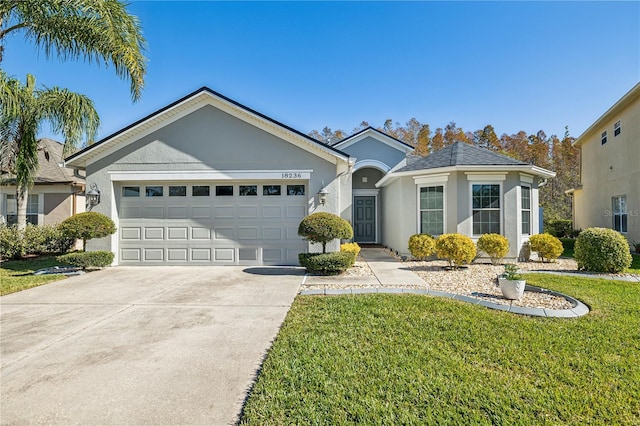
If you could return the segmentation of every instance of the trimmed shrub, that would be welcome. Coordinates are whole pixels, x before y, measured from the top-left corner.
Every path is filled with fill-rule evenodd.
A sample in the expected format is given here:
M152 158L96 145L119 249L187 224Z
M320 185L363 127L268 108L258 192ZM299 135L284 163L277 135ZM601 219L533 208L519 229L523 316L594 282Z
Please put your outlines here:
M80 239L83 241L83 252L86 248L86 241L96 238L100 238L108 236L116 232L116 228L114 223L110 218L103 214L95 212L85 212L77 214L66 219L60 224L61 229L69 238Z
M491 263L494 265L498 265L508 252L509 248L509 242L507 238L499 234L492 233L490 234L483 234L479 239L477 243L477 249L487 254L491 259Z
M25 255L24 239L22 232L18 230L16 225L6 226L8 225L0 225L0 257L3 259L17 259Z
M83 268L84 269L98 267L105 267L111 265L115 255L109 251L91 251L89 252L75 252L59 256L56 258L59 262Z
M322 253L299 253L299 261L300 265L306 268L309 272L328 275L334 275L345 271L355 263L356 256L354 252L340 251L342 252Z
M25 254L58 254L67 252L74 246L75 239L67 236L60 226L50 225L34 225L28 224L24 231L24 240Z
M354 255L354 263L355 265L355 261L361 250L361 248L357 243L353 242L351 243L347 243L341 244L340 249L341 252L346 252L353 253Z
M588 228L579 235L576 241L574 254L579 269L595 272L602 272L615 273L622 272L631 265L632 259L628 242L623 235L616 231L608 228Z
M324 212L318 212L305 217L299 225L298 234L307 240L322 244L323 253L326 253L326 244L336 239L349 239L353 237L353 230L349 222L336 215Z
M549 234L553 236L558 238L563 237L563 238L570 237L573 232L572 220L550 220L544 224L544 231Z
M531 250L538 253L539 256L543 262L550 262L558 258L563 253L563 246L561 241L557 238L549 234L543 233L545 234L537 234L530 237L529 240L531 246Z
M444 234L436 239L436 253L439 258L448 260L451 267L457 267L469 263L475 258L477 251L476 246L470 238L464 235L458 234Z
M427 234L415 234L410 237L408 244L408 247L412 257L418 259L423 260L428 257L434 254L436 249L436 244L434 238Z

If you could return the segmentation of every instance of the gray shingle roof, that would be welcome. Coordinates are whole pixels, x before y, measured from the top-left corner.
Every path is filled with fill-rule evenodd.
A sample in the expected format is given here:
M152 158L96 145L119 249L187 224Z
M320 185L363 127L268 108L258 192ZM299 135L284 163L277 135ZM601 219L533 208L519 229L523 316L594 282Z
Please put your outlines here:
M414 171L426 169L430 169L454 166L469 165L469 166L484 165L510 166L527 164L516 159L462 142L458 142L432 153L426 157L417 157L415 156L407 157L407 165L395 171L396 172Z

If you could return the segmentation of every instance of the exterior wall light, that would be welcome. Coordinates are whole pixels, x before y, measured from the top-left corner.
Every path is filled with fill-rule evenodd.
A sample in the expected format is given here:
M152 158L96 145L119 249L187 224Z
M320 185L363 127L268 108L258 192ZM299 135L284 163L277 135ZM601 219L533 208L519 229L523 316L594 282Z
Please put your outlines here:
M327 196L329 193L324 187L317 193L319 202L321 205L325 205L326 203Z
M89 211L94 207L100 203L100 191L97 187L96 183L93 183L90 190L86 192L85 197L86 195L86 204Z

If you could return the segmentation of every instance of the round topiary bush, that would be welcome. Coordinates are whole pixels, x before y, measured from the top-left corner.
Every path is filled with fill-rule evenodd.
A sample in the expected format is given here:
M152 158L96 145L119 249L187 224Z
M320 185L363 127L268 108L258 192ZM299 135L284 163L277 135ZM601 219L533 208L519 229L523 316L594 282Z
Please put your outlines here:
M563 253L563 246L561 241L557 238L549 234L543 233L545 234L537 234L530 237L529 240L530 246L532 251L537 252L543 262L550 262L558 258Z
M408 247L411 254L414 258L422 260L434 254L436 248L435 239L427 234L415 234L410 237L408 244Z
M488 234L483 234L479 239L477 243L477 249L487 254L490 258L493 265L498 265L508 252L509 248L509 242L507 238L499 234L492 233Z
M322 244L322 252L326 254L326 244L335 239L349 239L353 237L353 230L349 222L334 214L323 212L318 212L310 215L304 218L299 225L298 234L299 235L310 241Z
M86 247L86 241L95 238L100 238L108 236L116 232L116 228L114 223L110 218L103 214L95 212L86 212L77 214L66 219L60 224L60 228L68 237L76 239L82 239L83 243L83 251Z
M625 237L618 232L614 230L606 228L588 228L579 235L575 243L574 255L579 269L595 272L602 272L615 273L622 272L631 265L632 261L629 245Z
M436 239L436 253L439 258L448 260L451 267L456 267L470 263L475 258L477 251L476 246L470 238L464 235L458 234L444 234Z

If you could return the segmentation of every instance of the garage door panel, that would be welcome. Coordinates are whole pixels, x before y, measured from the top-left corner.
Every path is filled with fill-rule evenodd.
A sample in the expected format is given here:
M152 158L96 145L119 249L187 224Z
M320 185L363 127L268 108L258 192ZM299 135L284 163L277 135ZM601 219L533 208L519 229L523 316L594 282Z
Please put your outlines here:
M230 206L218 206L214 207L215 212L214 217L216 219L233 219L235 216L235 211L234 207Z
M235 249L231 248L217 248L215 249L214 250L215 256L215 260L217 261L230 262L235 262Z
M161 206L145 206L143 210L143 217L146 219L163 219L164 217L164 208Z
M258 207L257 205L255 206L242 206L238 207L238 212L237 217L240 219L257 219L258 217Z
M266 240L280 240L282 239L282 235L283 233L281 228L279 227L264 227L263 230L263 239Z
M238 230L238 239L241 240L254 240L258 239L258 228L256 227L239 227Z
M238 260L241 261L257 261L258 259L258 249L256 248L242 248L238 249Z
M164 249L162 248L145 248L144 251L144 260L147 261L163 261L164 259Z
M208 206L193 206L192 208L192 212L191 217L195 219L210 219L211 217L211 208Z
M191 260L194 261L211 261L211 249L209 248L192 248L191 251Z
M120 252L120 260L127 261L134 261L139 262L141 259L141 249L121 249Z
M185 248L168 248L167 251L167 259L169 262L176 261L180 262L187 261L188 259L187 254L189 249Z
M306 206L287 206L286 209L286 217L287 219L291 219L300 220L306 216Z
M280 206L263 206L262 209L262 217L266 219L281 219L282 217L282 207Z
M186 227L168 227L167 230L167 235L169 240L186 240L188 237L188 228Z
M264 249L263 250L263 261L266 262L281 262L284 260L283 257L283 249L276 249L266 248Z
M145 240L163 240L164 238L164 228L162 227L146 227L145 226L144 231Z
M141 228L139 227L122 227L121 230L121 239L126 240L140 240L141 238Z
M191 230L191 238L194 240L210 240L211 238L211 232L210 228L196 227L192 227Z
M233 240L235 237L235 228L231 227L216 227L215 230L215 239L218 240Z
M188 210L186 206L172 206L168 208L167 217L169 219L186 219L188 216L187 212Z
M121 208L120 217L122 219L128 219L135 218L133 219L141 218L142 216L142 210L140 206L124 206Z

